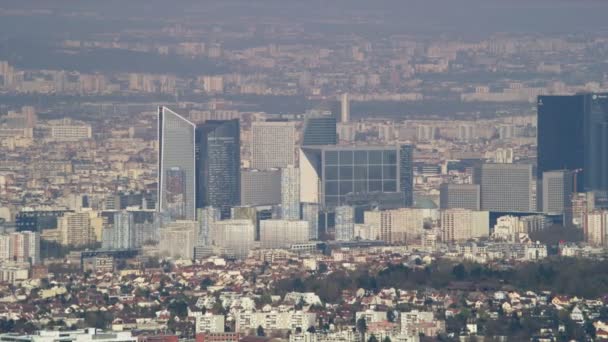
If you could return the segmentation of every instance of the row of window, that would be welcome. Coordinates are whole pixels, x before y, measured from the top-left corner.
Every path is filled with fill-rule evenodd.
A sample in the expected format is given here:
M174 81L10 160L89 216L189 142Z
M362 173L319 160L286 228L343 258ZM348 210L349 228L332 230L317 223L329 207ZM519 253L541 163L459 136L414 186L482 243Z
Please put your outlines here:
M397 165L356 165L354 166L325 166L324 179L329 180L361 180L361 181L369 179L376 180L397 180Z
M390 164L394 165L397 164L397 151L393 150L372 150L368 151L325 151L325 165L338 165L353 164L357 165L366 164L375 164L379 165L384 164Z
M344 195L351 193L382 192L397 192L397 182L394 180L387 180L383 181L371 180L367 181L325 181L325 195L329 196Z

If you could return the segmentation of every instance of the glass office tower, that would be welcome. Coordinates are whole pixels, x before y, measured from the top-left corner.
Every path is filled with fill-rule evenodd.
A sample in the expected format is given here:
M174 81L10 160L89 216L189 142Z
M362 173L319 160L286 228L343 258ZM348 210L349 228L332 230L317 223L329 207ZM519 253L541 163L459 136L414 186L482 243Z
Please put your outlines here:
M397 206L402 207L411 205L413 194L413 176L412 161L413 147L409 145L388 145L384 146L320 146L304 148L301 158L306 158L306 162L314 167L319 186L319 203L325 208L330 208L357 203L367 202L398 201ZM303 179L302 182L314 183L314 180Z
M195 190L195 124L165 107L161 106L158 110L159 158L158 190L159 196L159 211L167 213L172 219L191 220L195 218L196 199Z
M338 142L336 127L337 126L335 117L330 116L321 116L317 117L311 117L307 119L306 118L302 146L330 145L334 145Z
M585 141L584 171L585 175L585 190L590 191L608 192L608 94L585 94L585 101L584 130L583 134Z
M538 161L537 176L541 179L543 172L558 170L577 170L577 190L604 192L608 191L608 94L579 94L570 96L538 96L538 112Z
M196 208L202 208L210 206L219 208L222 219L230 217L230 208L239 205L240 201L240 128L238 119L232 120L209 120L196 128Z
M537 178L541 179L544 172L558 170L575 170L584 168L584 156L585 152L583 134L584 115L583 111L584 99L583 94L573 96L538 96L537 106ZM577 179L579 186L583 187L584 181L583 172L580 172Z

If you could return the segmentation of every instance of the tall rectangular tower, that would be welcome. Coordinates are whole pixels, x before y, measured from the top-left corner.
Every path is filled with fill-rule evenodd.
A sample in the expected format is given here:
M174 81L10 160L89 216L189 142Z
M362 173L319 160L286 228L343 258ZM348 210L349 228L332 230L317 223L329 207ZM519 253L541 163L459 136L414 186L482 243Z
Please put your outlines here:
M195 124L165 107L161 106L158 111L159 162L158 183L159 211L166 212L172 219L193 220L195 216L196 201L195 188L196 169L195 162Z
M220 209L222 218L230 218L230 208L240 204L240 128L238 119L232 120L210 120L196 127L196 208L211 206Z

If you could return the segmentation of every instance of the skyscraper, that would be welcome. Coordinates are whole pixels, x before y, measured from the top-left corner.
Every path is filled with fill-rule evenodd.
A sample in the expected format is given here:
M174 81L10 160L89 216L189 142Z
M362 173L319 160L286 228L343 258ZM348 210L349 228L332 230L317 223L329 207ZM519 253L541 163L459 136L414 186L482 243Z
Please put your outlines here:
M481 206L482 210L497 211L509 211L528 212L535 209L532 205L532 164L483 164L475 170L475 179L477 184L480 184L481 190Z
M196 171L195 158L195 124L165 107L161 106L158 111L159 162L158 192L159 196L159 211L166 212L174 219L182 219L193 220L195 216L196 201L195 186Z
M608 94L579 94L571 96L538 96L538 176L541 177L543 172L554 170L581 170L577 173L576 184L577 190L608 192Z
M281 169L281 205L282 219L287 220L299 220L300 218L300 176L299 169L291 166Z
M544 172L555 170L571 170L582 169L584 165L583 114L584 98L581 94L573 96L539 96L537 104L537 178L541 179ZM579 185L583 187L583 173L579 173Z
M252 153L251 168L261 170L266 170L272 168L283 168L289 165L295 165L295 127L294 122L284 121L268 121L264 122L252 122Z
M230 218L230 207L240 204L240 141L239 120L209 120L196 128L196 146L197 150L196 159L196 207L200 208L212 206L220 209L222 218Z
M584 97L585 102L584 129L583 133L584 141L584 168L583 166L585 185L585 190L590 191L608 192L608 94L586 94Z
M328 145L334 145L338 142L336 127L336 118L328 115L318 116L306 118L305 123L302 146Z
M168 213L172 219L181 219L194 220L196 215L196 208L202 208L212 206L219 208L223 217L230 217L230 207L238 204L240 200L240 133L238 120L210 120L198 126L173 111L161 106L159 110L159 211Z

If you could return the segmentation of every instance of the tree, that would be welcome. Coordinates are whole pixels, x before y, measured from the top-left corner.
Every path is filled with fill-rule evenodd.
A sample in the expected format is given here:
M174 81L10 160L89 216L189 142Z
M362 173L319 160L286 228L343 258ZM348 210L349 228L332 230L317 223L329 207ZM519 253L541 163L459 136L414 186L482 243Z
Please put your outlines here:
M262 337L266 336L265 335L265 332L263 327L260 324L257 328L257 336Z
M459 264L455 266L454 265L452 272L453 275L456 279L461 280L465 279L467 275L467 272L465 267L463 264Z
M383 342L392 342L390 338L387 336L383 339Z
M327 264L323 263L319 263L318 267L318 271L319 273L323 273L327 272L328 268Z
M213 285L213 281L208 277L206 277L201 281L200 286L201 288L206 290L209 286Z
M375 335L372 334L368 340L368 342L379 342L377 338L376 339Z
M316 329L315 326L311 326L307 329L307 333L308 332L312 334L315 334L316 333Z

